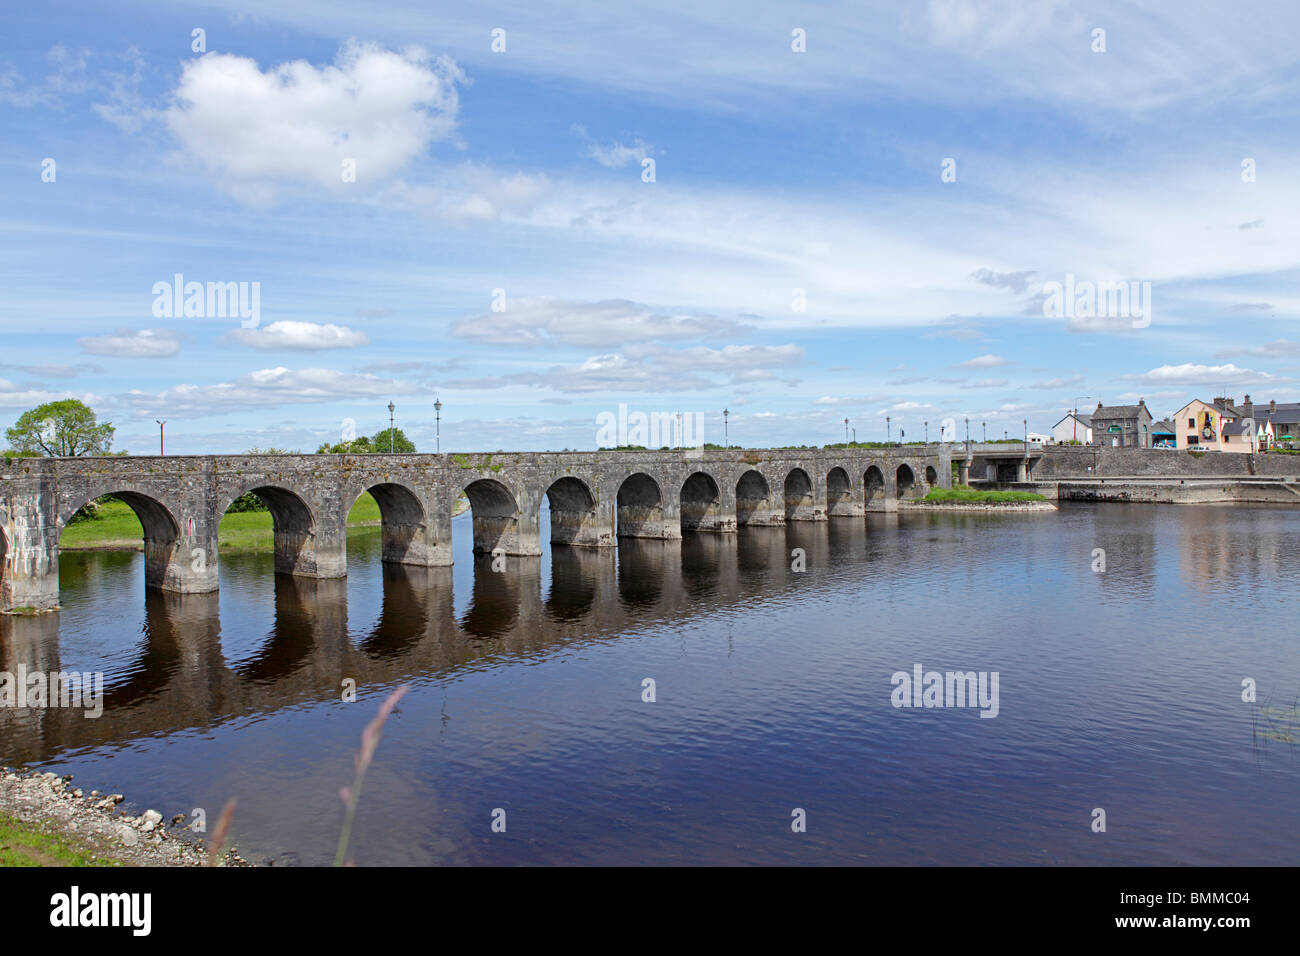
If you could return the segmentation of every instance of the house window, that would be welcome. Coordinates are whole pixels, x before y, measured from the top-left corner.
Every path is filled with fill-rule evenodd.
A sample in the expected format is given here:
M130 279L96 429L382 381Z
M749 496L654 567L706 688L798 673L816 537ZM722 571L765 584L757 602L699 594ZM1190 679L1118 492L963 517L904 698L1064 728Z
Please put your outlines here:
M1199 437L1196 435L1188 435L1187 438L1187 442L1189 446L1193 445L1197 445L1199 442Z
M1195 428L1196 426L1194 417L1188 419L1188 428Z

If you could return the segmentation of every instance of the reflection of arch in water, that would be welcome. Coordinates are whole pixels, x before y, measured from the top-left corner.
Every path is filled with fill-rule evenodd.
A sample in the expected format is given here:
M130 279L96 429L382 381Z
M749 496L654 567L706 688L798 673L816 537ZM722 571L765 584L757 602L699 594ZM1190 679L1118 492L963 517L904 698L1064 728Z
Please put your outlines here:
M657 604L662 594L668 550L676 545L633 538L622 538L618 545L618 590L621 603L628 608L648 608Z
M834 467L827 473L827 507L826 512L828 516L847 515L854 515L850 477L843 467Z
M663 497L658 481L644 473L638 472L628 476L620 485L616 497L617 537L644 537L661 538L669 536L663 520Z
M559 622L577 621L589 614L594 604L601 578L613 572L611 558L602 552L585 549L561 548L553 551L551 565L551 586L544 605L544 612L549 619Z
M300 670L315 653L342 654L348 646L347 632L346 581L338 578L326 579L286 576L277 576L275 583L275 618L267 640L255 655L230 667L242 680L261 685L273 684Z
M594 494L585 482L573 476L565 476L556 480L547 488L546 495L550 514L551 540L552 545L593 546L599 544L597 503Z
M482 638L491 638L505 634L513 628L519 618L520 600L519 575L508 570L493 570L494 563L503 560L490 554L475 553L474 559L472 598L459 626L468 634Z
M726 539L716 536L695 536L683 539L681 546L681 568L680 575L682 587L687 595L696 599L714 596L717 592L721 576L723 548L727 546Z
M812 484L807 473L801 468L794 468L787 475L784 482L785 513L787 520L810 520L814 518L814 500Z
M137 663L125 670L126 680L105 688L104 707L106 713L119 713L129 708L152 700L167 689L175 680L188 678L202 686L222 664L220 640L219 599L217 593L185 594L168 591L147 591L145 597L145 615L144 638ZM200 693L206 696L207 688L203 687Z
M682 531L698 531L713 530L717 529L721 506L719 489L715 480L709 475L703 472L695 472L688 477L682 486L680 497L680 523Z
M382 567L382 600L379 617L371 631L359 643L360 650L373 659L389 659L397 657L414 647L430 631L430 602L449 599L451 592L451 568L427 568L387 564Z
M303 498L291 490L269 485L261 485L239 491L226 505L227 509L238 498L247 493L255 494L266 506L272 517L274 541L274 566L276 573L314 575L318 571L315 550L317 524L311 509Z

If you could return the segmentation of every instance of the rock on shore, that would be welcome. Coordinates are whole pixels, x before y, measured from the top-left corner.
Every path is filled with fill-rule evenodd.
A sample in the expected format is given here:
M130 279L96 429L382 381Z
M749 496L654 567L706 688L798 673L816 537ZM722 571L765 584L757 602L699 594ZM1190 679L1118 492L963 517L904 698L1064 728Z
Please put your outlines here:
M49 772L25 771L4 767L0 771L0 814L14 818L31 827L58 836L96 856L127 866L207 866L207 853L202 840L193 838L184 827L186 816L176 813L166 825L163 814L149 808L137 817L117 810L124 800L123 794L84 793L82 789L71 786L71 775L61 777ZM221 866L248 866L233 849L226 849L217 863Z

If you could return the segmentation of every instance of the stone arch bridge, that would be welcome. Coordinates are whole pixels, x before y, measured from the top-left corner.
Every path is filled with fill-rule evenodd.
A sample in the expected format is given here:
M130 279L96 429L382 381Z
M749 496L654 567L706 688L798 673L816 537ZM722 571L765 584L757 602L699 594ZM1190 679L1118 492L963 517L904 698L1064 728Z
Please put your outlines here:
M452 512L460 493L469 499L475 551L530 556L541 555L540 510L544 497L550 506L551 544L598 548L616 545L618 537L677 539L684 533L735 531L741 524L768 525L894 510L900 498L923 497L930 487L951 485L951 450L934 445L875 449L809 449L561 452L557 453L188 456L12 459L0 465L0 611L58 607L58 544L70 516L86 503L107 494L115 494L133 509L143 525L146 583L153 588L186 594L218 589L218 525L230 503L251 491L265 501L273 518L276 572L329 579L346 575L346 518L353 503L368 490L381 508L383 561L427 567L451 565Z

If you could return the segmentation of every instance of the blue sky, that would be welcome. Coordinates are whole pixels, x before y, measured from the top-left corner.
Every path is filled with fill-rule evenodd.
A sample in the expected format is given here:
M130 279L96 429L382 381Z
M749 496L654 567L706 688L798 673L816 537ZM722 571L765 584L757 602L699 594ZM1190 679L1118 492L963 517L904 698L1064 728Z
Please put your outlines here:
M0 301L0 421L51 398L80 397L117 426L116 448L151 453L165 417L169 453L206 453L272 446L310 451L354 421L359 434L386 427L388 401L421 450L433 449L435 397L443 401L442 450L594 448L601 411L704 412L707 440L721 441L724 406L733 443L757 446L842 440L846 416L862 441L884 439L886 414L913 439L946 418L987 422L990 435L1049 430L1078 395L1080 407L1145 399L1157 416L1214 394L1296 401L1300 315L1299 12L1275 3L1132 4L947 0L901 4L596 4L370 2L54 3L0 13L0 266L6 293ZM157 317L153 287L181 273L187 281L259 284L257 327L226 316ZM1151 319L1044 315L1044 286L1045 282L1150 282ZM505 51L492 52L494 29L505 30Z

